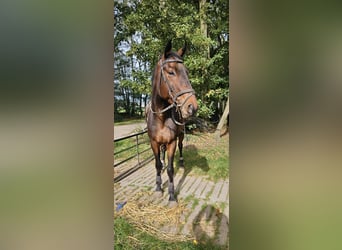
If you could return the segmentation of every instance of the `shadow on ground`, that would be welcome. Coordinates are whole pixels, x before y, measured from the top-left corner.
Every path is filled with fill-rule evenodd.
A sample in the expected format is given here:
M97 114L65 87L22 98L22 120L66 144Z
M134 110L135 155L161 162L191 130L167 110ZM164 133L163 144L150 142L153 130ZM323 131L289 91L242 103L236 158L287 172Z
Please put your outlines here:
M228 249L228 239L229 225L228 218L217 208L211 205L205 205L201 210L194 220L192 226L193 232L197 242L201 245L211 246L211 249Z
M194 163L196 163L196 167L200 168L204 171L206 172L209 170L209 166L206 158L198 154L197 146L193 145L188 145L184 147L184 151L183 155L184 159L184 171L181 178L176 187L175 192L176 198L180 191L180 190L184 183L185 179L187 176L192 170L194 166ZM178 169L180 168L179 163L178 161L176 165Z

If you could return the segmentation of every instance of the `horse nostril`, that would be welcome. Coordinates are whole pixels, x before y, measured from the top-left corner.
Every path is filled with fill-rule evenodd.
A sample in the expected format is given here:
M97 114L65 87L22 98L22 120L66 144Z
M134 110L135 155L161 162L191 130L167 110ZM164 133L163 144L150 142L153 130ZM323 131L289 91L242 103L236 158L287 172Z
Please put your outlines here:
M193 112L194 109L192 104L189 104L188 107L188 112L190 116L191 114L192 116Z

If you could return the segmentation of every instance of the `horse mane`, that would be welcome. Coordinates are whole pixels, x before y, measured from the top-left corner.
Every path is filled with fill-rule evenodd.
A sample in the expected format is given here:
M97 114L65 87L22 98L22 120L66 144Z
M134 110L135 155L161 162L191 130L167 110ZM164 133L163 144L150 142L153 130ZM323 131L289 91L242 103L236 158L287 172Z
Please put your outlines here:
M155 108L157 104L156 101L157 97L159 96L157 87L159 82L160 82L161 78L161 74L159 65L157 63L153 71L151 82L152 86L151 98L150 103L151 101L151 107L154 108ZM158 61L159 63L159 60Z
M167 54L165 59L167 59L171 57L171 56L175 57L180 60L184 60L183 59L179 54L178 56L178 53L171 51L173 52L171 52Z

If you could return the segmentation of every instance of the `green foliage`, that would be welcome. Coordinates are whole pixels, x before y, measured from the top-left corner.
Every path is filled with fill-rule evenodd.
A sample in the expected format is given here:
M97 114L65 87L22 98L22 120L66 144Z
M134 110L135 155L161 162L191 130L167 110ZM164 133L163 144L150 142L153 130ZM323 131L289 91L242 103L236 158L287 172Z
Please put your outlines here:
M213 108L213 104L212 102L210 103L203 102L201 99L196 100L198 101L199 108L197 112L197 115L202 118L208 119L212 118L211 117L214 113Z
M142 96L149 95L151 88L151 77L153 68L169 39L173 39L173 49L178 50L186 41L188 48L184 61L189 73L189 77L200 103L199 117L208 119L214 115L222 114L219 105L227 100L229 84L228 57L228 2L223 0L207 1L205 5L200 8L199 1L186 1L182 2L174 0L166 1L140 0L128 0L121 3L115 1L115 32L114 36L115 58L115 76L120 88L130 88L130 95ZM203 32L200 25L204 22L207 26L207 32Z
M215 100L220 101L227 99L228 95L228 90L226 89L220 88L216 88L218 89L212 89L207 92L206 97L211 100Z

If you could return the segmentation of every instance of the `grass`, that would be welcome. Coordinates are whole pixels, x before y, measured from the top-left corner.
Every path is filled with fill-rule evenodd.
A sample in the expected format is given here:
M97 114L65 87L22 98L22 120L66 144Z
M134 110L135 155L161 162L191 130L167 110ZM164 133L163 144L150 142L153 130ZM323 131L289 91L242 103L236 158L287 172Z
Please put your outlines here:
M209 179L216 181L219 179L223 179L228 178L229 174L229 167L228 134L218 139L215 134L211 133L200 133L202 134L186 135L188 138L184 140L183 144L184 144L183 154L186 168L188 172L192 175L199 175L208 176Z
M213 193L214 188L212 188L206 195L205 199L207 200L211 199L210 198Z
M116 161L120 160L125 159L137 153L137 150L135 146L136 144L136 137L132 137L127 139L116 142L113 142L114 148L114 153L116 153L120 151L128 148L133 147L126 151L124 151L115 155L114 158ZM146 149L150 147L149 142L147 142L139 146L139 152L141 152ZM142 134L144 135L139 135L139 142L143 141L148 140L148 135L146 134ZM152 152L148 150L140 156L144 157Z
M206 176L213 181L228 178L229 174L229 161L228 142L229 140L228 135L218 138L212 133L199 133L197 134L187 134L183 142L184 146L183 151L183 155L187 172L193 175L197 175ZM133 145L131 149L118 154L114 157L116 161L124 159L136 154L136 147L134 147L136 141L135 137L124 140L114 143L114 152L118 152ZM139 150L140 152L150 147L149 142L144 145L140 145ZM142 159L149 156L152 152L151 150L147 150L144 154L140 156ZM139 135L139 141L148 140L147 134ZM177 148L175 159L179 159L179 153ZM178 160L176 160L176 166L178 166Z
M189 195L183 200L187 203L190 202L190 201L196 204L194 205L197 206L199 202L197 198L192 194L190 195Z
M224 211L227 205L227 203L225 202L220 202L218 203L218 207L219 207L221 211Z
M211 242L199 242L195 241L177 242L170 242L161 240L146 233L138 230L132 225L124 218L120 217L116 217L114 220L114 250L128 250L132 249L143 250L147 249L152 250L157 250L161 249L168 250L204 250L206 249L217 250L225 249L215 245Z

